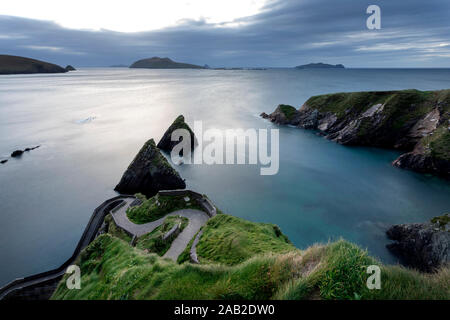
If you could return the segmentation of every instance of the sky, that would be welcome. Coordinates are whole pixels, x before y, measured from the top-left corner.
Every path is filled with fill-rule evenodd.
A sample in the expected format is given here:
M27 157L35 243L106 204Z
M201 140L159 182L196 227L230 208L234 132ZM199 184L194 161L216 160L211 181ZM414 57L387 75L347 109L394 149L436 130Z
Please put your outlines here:
M450 1L444 0L230 0L129 0L125 1L111 0L3 0L0 9L0 54L9 54L29 57L64 65L70 64L76 67L91 66L129 65L137 60L154 56L169 57L176 61L219 67L291 67L312 62L341 63L348 67L450 67ZM369 5L378 5L381 10L381 29L369 30L366 25L367 15L366 10Z

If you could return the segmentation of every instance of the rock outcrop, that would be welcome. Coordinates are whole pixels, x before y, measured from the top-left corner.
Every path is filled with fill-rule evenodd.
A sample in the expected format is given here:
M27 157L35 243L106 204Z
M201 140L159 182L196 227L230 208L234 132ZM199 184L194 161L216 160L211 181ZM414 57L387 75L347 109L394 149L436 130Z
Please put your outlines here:
M7 55L0 55L0 74L22 74L45 73L63 73L67 72L67 70L57 65L42 61L23 57Z
M76 70L73 66L69 65L68 64L65 68L66 71L76 71Z
M151 58L139 60L133 63L129 68L139 68L160 69L204 69L204 67L192 64L182 63L176 62L168 58L153 57Z
M115 188L115 190L123 194L129 194L142 193L149 197L153 196L160 190L184 189L186 185L184 181L179 174L169 163L157 147L153 139L149 139L141 149L123 175L119 183Z
M445 265L450 263L450 213L439 217L434 218L428 223L402 224L393 226L386 231L389 238L396 242L387 245L387 248L396 255L407 265L425 272L432 272Z
M300 128L318 130L320 134L331 140L344 145L372 146L376 147L397 149L406 152L393 162L394 166L409 169L424 173L429 173L450 179L450 90L432 91L405 90L401 91L369 92L340 93L315 96L307 100L299 110L279 106L270 116L264 113L260 115L275 123L293 125Z
M32 147L28 147L23 150L16 150L11 153L11 157L15 158L18 157L23 156L21 155L25 152L28 152L36 149L40 147L39 144L38 146Z
M193 151L195 147L198 143L194 133L186 122L183 115L179 115L168 129L167 129L157 146L160 149L170 153L176 144L177 145L182 139L179 141L172 141L171 137L173 132L178 129L184 129L188 131L190 135L190 139L191 151Z

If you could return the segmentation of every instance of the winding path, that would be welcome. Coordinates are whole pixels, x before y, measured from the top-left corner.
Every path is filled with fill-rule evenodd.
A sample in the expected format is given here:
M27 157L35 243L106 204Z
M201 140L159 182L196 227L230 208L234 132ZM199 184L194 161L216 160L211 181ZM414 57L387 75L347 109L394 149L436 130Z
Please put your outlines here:
M48 299L52 294L69 265L73 264L80 252L94 240L101 229L105 216L109 213L111 213L116 224L123 229L137 237L141 236L152 231L163 223L168 216L172 216L179 215L187 218L189 222L185 228L172 243L170 248L163 257L176 260L186 247L190 241L210 217L206 212L192 209L186 209L178 210L168 214L162 218L149 223L138 225L130 221L126 215L126 211L137 199L133 196L121 195L107 200L95 209L71 257L58 268L23 278L19 278L0 288L0 300L14 296L31 299ZM215 215L215 209L212 205L212 215Z
M192 209L183 209L175 211L155 221L143 224L136 224L128 219L126 212L133 200L131 199L125 200L127 204L111 214L116 224L121 228L125 230L129 233L138 237L151 232L163 223L168 216L180 216L185 217L190 221L186 227L176 238L172 243L169 249L163 257L172 259L172 260L176 261L178 257L184 250L190 241L200 229L208 220L210 217L203 211Z
M19 278L0 288L0 301L9 295L21 290L26 290L33 291L37 286L38 296L48 298L52 293L59 281L65 273L68 266L72 264L76 259L81 251L94 240L103 222L105 216L115 207L123 201L131 202L135 200L135 196L118 196L107 200L95 209L71 257L58 268L30 276L23 278Z

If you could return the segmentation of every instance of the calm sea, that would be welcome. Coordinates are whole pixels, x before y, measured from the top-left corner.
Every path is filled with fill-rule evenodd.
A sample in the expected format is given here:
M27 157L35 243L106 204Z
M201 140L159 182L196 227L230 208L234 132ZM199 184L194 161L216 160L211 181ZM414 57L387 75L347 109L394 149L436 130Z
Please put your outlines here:
M347 91L409 89L432 90L450 88L450 70L390 70L386 69L221 71L217 70L152 70L99 68L58 75L26 75L0 76L0 159L6 157L14 150L41 144L40 148L0 166L0 285L16 278L56 267L70 256L94 208L106 199L115 195L113 188L132 159L146 140L152 137L157 141L178 114L184 114L188 123L202 119L204 128L276 128L272 124L258 117L262 111L269 113L281 102L299 107L310 95ZM253 221L278 224L297 247L304 248L314 243L343 238L356 242L386 263L397 263L386 249L385 229L391 224L423 221L450 210L450 183L440 179L394 168L390 164L399 154L394 151L357 147L343 147L301 129L282 127L280 131L280 171L275 176L259 176L259 166L215 165L182 166L177 168L190 188L207 194L224 212Z

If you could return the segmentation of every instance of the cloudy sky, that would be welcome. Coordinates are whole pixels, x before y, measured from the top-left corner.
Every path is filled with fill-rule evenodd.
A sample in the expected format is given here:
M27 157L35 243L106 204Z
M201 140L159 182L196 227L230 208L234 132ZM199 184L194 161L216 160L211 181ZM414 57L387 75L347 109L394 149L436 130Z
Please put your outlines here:
M115 64L130 64L138 59L155 56L169 57L177 61L213 66L288 67L311 62L342 63L349 67L450 67L450 1L446 0L222 0L129 0L125 1L105 0L3 0L0 9L0 53L31 57L64 65L69 64L76 66L107 66ZM366 26L366 9L371 3L381 7L381 30L369 30Z

